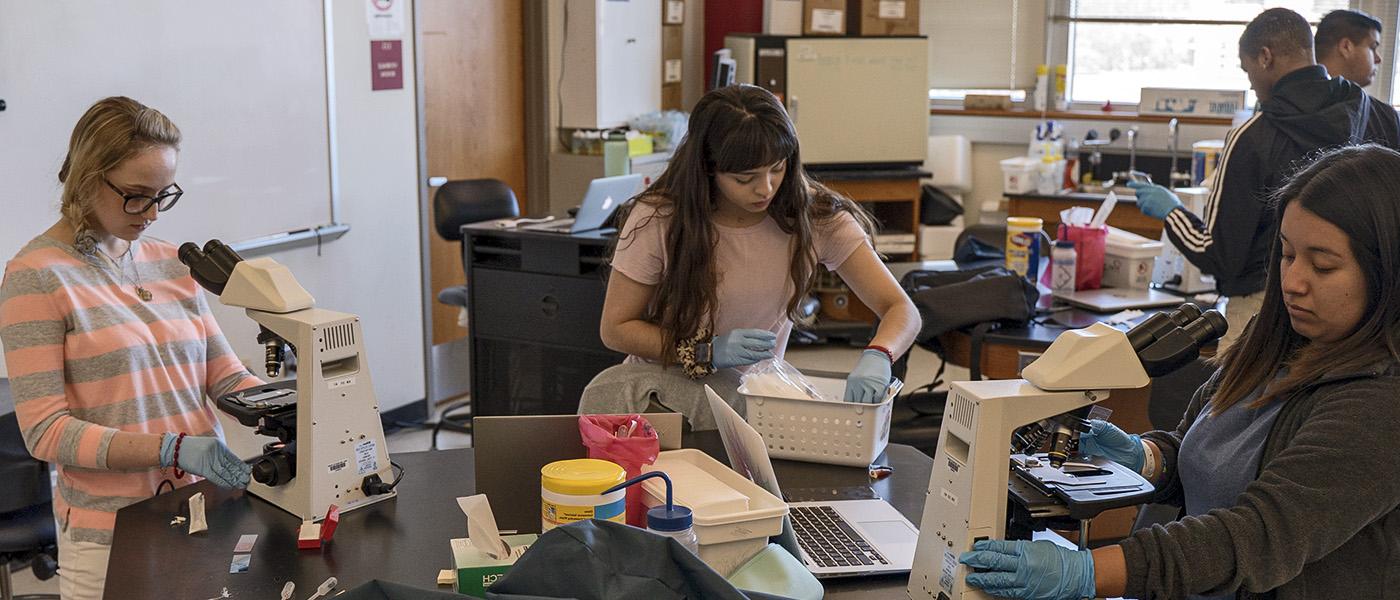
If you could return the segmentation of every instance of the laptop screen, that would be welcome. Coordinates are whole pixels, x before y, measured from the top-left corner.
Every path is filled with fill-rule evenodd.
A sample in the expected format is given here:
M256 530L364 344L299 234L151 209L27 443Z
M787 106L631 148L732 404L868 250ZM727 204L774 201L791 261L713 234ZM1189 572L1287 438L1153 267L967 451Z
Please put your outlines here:
M643 177L639 174L599 178L591 181L577 214L571 231L577 233L601 228L618 207L640 191Z
M721 397L706 384L705 391L724 446L733 470L746 477L761 487L778 497L783 498L762 436L751 426Z

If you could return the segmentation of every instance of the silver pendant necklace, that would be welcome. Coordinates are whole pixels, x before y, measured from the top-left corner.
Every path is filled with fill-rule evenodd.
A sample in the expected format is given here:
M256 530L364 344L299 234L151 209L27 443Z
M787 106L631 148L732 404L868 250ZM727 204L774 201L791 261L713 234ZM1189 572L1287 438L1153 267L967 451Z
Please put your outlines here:
M94 248L112 264L121 279L132 285L137 297L141 300L148 302L152 300L154 294L139 283L139 272L136 268L132 252L135 243L129 243L127 250L121 256L122 262L109 255L99 247ZM132 266L132 270L136 272L136 276L129 276L125 268L127 262Z

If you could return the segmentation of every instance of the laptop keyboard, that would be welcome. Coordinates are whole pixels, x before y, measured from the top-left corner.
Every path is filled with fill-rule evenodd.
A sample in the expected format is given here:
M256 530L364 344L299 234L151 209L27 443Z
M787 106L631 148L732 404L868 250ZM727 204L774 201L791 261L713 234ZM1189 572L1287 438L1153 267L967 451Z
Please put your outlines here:
M886 559L881 555L830 506L793 506L791 510L791 521L799 546L816 565L822 567L839 567L889 565Z

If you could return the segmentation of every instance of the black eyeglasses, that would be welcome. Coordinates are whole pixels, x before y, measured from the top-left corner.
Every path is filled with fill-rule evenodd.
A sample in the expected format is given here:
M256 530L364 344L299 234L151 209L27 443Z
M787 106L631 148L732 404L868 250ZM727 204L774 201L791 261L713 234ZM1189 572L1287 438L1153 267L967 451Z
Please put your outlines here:
M124 200L123 210L128 214L141 214L146 212L152 205L156 205L158 213L170 210L178 201L183 194L183 190L178 185L173 183L159 192L154 197L141 194L128 194L118 188L104 176L102 181Z

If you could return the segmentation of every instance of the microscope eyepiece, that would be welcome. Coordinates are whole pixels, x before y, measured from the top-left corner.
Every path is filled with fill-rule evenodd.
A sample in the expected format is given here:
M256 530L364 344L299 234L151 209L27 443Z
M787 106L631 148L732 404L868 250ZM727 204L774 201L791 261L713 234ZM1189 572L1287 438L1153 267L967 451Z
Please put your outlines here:
M1160 312L1152 315L1136 326L1129 330L1126 334L1135 351L1140 352L1175 329L1184 327L1201 317L1202 311L1195 304L1185 303L1173 310Z
M1201 314L1199 318L1184 327L1185 331L1200 345L1204 345L1223 337L1229 328L1228 320L1217 310L1208 310Z
M1228 329L1228 322L1217 310L1208 310L1202 313L1197 309L1198 316L1183 326L1163 327L1154 340L1142 348L1134 347L1146 373L1153 378L1172 371L1197 357L1201 347L1221 337Z
M202 251L194 242L187 242L181 245L178 251L178 259L189 268L192 276L202 287L217 295L221 295L234 268L242 259L237 253L217 239L207 241Z

